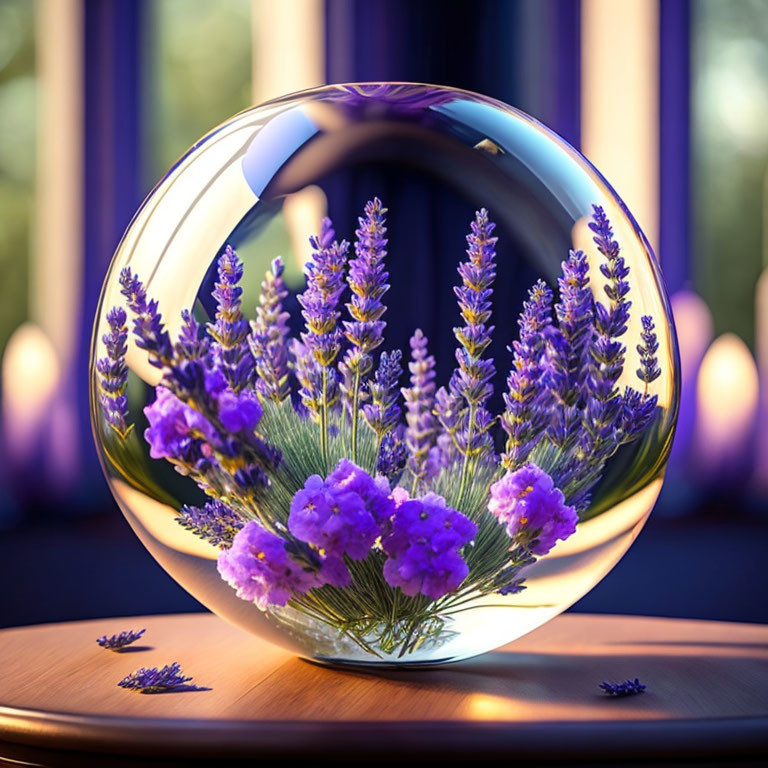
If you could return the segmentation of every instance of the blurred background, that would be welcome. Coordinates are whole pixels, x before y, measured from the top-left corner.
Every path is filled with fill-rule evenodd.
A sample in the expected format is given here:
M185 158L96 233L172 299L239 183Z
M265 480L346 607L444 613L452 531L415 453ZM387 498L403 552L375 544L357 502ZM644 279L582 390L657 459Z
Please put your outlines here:
M683 384L680 423L664 490L649 523L623 560L574 610L768 622L762 566L768 547L768 0L0 0L0 584L0 626L125 614L193 610L202 608L161 570L130 531L106 488L92 443L87 408L87 356L97 296L112 253L138 205L176 159L203 134L234 113L278 95L332 81L401 80L437 83L479 91L519 107L557 131L600 169L632 210L658 254L674 310L682 360Z

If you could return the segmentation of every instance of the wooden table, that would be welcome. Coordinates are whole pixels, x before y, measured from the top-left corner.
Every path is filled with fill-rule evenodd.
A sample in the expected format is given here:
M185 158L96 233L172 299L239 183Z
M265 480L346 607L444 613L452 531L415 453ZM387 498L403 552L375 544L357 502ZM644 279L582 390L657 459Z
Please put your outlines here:
M332 670L304 662L205 613L78 622L11 629L0 631L0 765L34 759L38 765L122 765L127 760L105 755L142 755L156 760L285 756L349 758L389 755L503 756L510 761L579 761L628 757L639 759L753 758L768 755L768 626L616 616L564 615L499 651L440 669L377 673ZM175 662L205 690L144 696L118 687L115 683L135 668ZM112 654L96 646L95 637L129 628L147 627L140 650ZM638 677L649 687L645 694L612 700L599 692L599 682Z

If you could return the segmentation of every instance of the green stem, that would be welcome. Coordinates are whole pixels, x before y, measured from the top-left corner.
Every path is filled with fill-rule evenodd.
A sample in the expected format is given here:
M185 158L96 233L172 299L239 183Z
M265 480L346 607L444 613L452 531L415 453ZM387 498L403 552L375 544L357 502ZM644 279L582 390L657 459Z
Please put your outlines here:
M324 467L326 473L328 466L328 435L327 431L328 423L327 390L327 368L323 365L322 378L322 398L321 415L321 448Z
M357 441L358 421L359 399L360 373L359 369L356 371L353 391L352 414L352 461L357 464Z
M465 490L469 474L468 470L469 466L469 458L471 451L471 447L475 415L475 407L473 403L469 405L467 440L462 467L460 486L458 495L457 506L460 508L464 499Z

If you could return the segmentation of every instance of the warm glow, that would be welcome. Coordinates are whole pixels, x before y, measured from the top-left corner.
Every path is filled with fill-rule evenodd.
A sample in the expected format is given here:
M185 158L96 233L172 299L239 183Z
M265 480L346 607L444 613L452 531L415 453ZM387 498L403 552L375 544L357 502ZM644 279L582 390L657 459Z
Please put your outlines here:
M25 323L14 332L7 344L2 361L2 405L4 440L9 456L21 464L27 463L33 456L50 421L53 400L60 382L60 367L56 352L48 336L35 324Z
M175 508L156 500L119 479L114 479L112 489L118 501L124 509L130 510L140 523L155 540L176 551L210 560L215 560L220 550L205 540L196 536L179 525L175 520L178 512Z
M253 36L252 89L254 104L297 91L322 85L325 81L325 3L321 0L252 0L252 32Z
M311 258L312 250L308 240L311 235L320 231L322 219L327 215L327 197L320 187L312 185L305 188L286 198L283 207L283 213L285 221L291 240L293 255L301 269Z
M714 322L708 306L700 296L691 290L686 289L678 292L672 296L670 300L677 333L681 362L681 376L684 387L689 381L694 381L696 372L713 337Z
M658 3L644 0L582 0L582 111L582 151L606 177L636 217L654 248L658 242Z
M758 399L758 377L756 364L748 348L740 338L733 334L727 333L717 338L706 352L700 368L697 384L697 405L696 448L704 469L735 464L745 459L750 435L755 425Z
M764 427L757 430L757 443L755 477L755 482L762 491L768 493L768 430L766 426L768 422L768 267L765 268L757 283L755 306L756 338L756 352L760 383L760 397L758 423Z
M82 270L83 124L82 94L83 90L83 12L81 0L40 0L36 15L37 54L37 72L41 83L38 116L37 170L34 245L30 266L30 316L46 334L66 372L76 352L82 304L81 277Z

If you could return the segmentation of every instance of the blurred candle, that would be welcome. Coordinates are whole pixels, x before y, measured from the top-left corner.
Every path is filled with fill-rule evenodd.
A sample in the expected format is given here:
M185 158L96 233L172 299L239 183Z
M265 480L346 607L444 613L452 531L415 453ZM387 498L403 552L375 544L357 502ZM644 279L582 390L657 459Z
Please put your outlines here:
M748 348L738 336L728 333L717 338L706 352L698 375L696 399L697 413L695 432L695 456L697 469L705 483L721 486L743 479L751 463L750 449L752 444L758 403L758 375L755 362Z
M762 426L757 431L756 462L754 480L758 490L764 495L768 497L768 266L764 270L757 283L755 307L756 331L756 352L760 387L758 424Z
M670 301L677 333L681 363L681 394L679 418L672 453L671 468L680 468L689 454L693 437L696 408L696 384L698 372L705 354L714 337L714 324L712 315L705 301L693 290L683 289L672 296Z
M60 380L60 367L56 352L51 341L41 328L32 323L24 323L13 334L7 344L2 363L2 393L3 439L6 460L18 468L27 467L40 458L39 453L45 443L52 407Z

